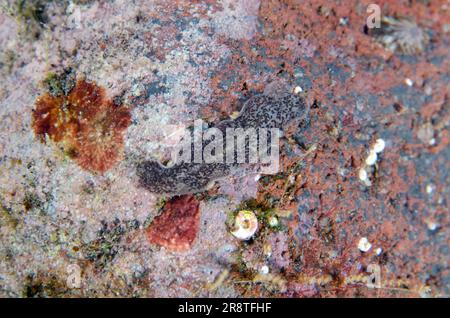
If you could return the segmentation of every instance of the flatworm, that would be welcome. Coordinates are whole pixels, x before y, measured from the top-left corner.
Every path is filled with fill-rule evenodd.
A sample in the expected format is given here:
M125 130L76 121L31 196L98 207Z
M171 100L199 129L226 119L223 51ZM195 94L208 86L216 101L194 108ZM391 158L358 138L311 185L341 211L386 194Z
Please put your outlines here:
M181 162L169 167L164 166L156 161L144 161L137 164L137 174L140 184L151 192L159 194L178 195L198 192L203 190L209 186L212 182L229 175L239 164L235 163L231 164L227 163L209 163ZM219 122L215 127L225 135L227 128L241 128L245 129L252 128L258 129L262 128L266 129L277 128L284 131L288 125L294 122L300 123L307 115L308 109L304 100L300 95L289 93L276 96L265 94L256 95L252 97L245 102L240 113L235 119ZM227 148L225 144L225 153Z

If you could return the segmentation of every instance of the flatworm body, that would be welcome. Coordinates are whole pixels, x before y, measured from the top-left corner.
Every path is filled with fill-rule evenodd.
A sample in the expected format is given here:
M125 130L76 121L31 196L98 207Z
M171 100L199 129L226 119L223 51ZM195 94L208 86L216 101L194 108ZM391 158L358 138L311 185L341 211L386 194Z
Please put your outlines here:
M212 182L228 175L237 167L238 163L206 163L184 162L174 165L170 167L166 167L155 161L145 161L138 164L137 169L137 173L141 185L153 193L177 195L198 192L206 188ZM239 115L234 120L226 120L218 123L215 127L225 134L228 128L244 128L267 129L276 128L283 130L293 122L299 122L307 116L308 110L306 104L303 98L296 94L287 94L279 96L272 96L261 94L253 97L245 102ZM225 152L227 148L225 144Z

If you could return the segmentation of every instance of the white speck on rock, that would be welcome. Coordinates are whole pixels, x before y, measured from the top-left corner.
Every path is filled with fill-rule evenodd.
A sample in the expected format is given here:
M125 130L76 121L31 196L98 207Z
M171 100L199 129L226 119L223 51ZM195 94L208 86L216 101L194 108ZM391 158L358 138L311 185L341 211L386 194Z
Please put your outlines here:
M294 94L298 94L302 92L303 92L303 91L302 87L298 86L297 85L294 89Z
M386 144L384 140L380 138L379 140L378 138L372 148L375 153L381 153L384 149Z
M269 224L271 227L275 227L279 225L279 222L277 217L275 216L271 216L269 219Z
M367 252L371 249L372 245L368 240L366 237L363 237L359 240L358 245L358 249L362 252Z
M366 165L371 166L375 164L377 160L377 153L375 151L371 150L365 161Z
M428 220L427 221L426 220L427 226L430 231L434 231L438 229L440 225L436 222L432 220Z
M436 144L436 140L437 139L433 138L429 141L429 145L433 146L434 145Z
M363 168L362 167L359 171L359 179L362 181L366 181L368 178L367 171Z
M269 273L269 267L266 265L265 265L261 267L260 272L261 274L265 274L264 275Z
M406 77L405 82L406 85L411 87L411 85L412 87L414 83L411 79L407 78Z

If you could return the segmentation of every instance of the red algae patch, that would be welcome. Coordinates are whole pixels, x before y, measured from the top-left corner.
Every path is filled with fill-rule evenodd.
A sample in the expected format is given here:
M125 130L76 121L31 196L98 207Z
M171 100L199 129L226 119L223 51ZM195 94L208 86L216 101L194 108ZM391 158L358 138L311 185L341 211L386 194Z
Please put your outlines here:
M191 248L198 233L200 220L199 205L199 201L192 195L185 195L172 198L169 202L166 203L161 214L157 216L147 230L147 236L150 243L162 246L172 251L183 252Z
M67 95L63 94L58 96L46 93L39 97L36 102L36 108L32 114L34 132L42 142L46 143L46 136L59 145L65 153L84 169L94 172L103 173L112 167L122 157L123 143L123 133L131 122L131 115L128 107L121 105L117 105L110 100L106 99L104 89L93 83L82 80L78 80L73 88Z

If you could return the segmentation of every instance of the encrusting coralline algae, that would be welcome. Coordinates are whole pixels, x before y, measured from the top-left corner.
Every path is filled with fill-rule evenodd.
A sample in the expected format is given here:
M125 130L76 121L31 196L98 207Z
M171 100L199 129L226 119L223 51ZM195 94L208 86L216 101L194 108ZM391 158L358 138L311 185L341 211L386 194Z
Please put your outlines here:
M137 164L137 173L140 180L140 184L151 192L162 194L180 195L181 194L194 193L206 188L214 181L230 174L238 163L207 163L181 162L170 167L166 167L156 161L145 161ZM215 127L223 133L229 128L238 129L261 128L266 129L277 128L283 131L290 124L296 122L300 123L307 115L308 109L303 98L297 94L287 93L276 96L264 94L254 96L245 102L240 113L237 118L220 122ZM226 152L227 146L225 145L224 152ZM205 140L202 145L205 146Z

